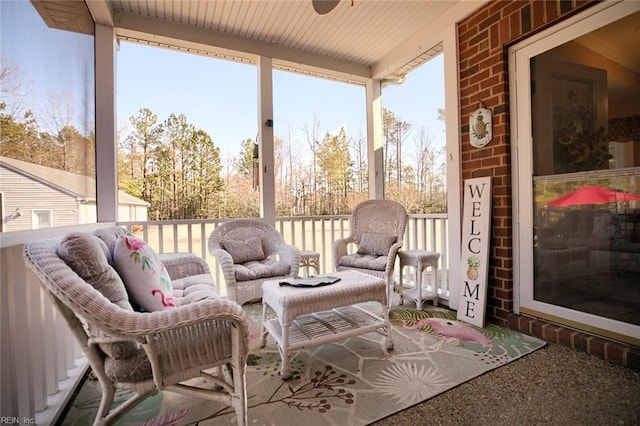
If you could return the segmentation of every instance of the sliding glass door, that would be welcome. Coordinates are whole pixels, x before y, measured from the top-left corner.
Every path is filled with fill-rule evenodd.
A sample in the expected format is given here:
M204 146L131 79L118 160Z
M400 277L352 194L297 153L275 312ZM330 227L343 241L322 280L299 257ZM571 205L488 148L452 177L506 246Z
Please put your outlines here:
M515 264L519 290L518 307L520 311L634 343L640 339L640 245L640 59L640 44L634 41L640 37L640 4L625 3L600 5L585 16L577 16L560 29L554 29L510 50L510 75L512 86L512 121L513 125L515 214L517 218Z

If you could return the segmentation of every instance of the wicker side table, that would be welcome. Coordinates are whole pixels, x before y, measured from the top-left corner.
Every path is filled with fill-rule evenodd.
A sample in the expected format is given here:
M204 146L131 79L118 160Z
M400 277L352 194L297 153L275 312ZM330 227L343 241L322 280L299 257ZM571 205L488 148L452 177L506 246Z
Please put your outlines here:
M314 268L316 276L320 273L319 268L319 261L320 255L318 252L307 250L302 250L300 258L300 270L305 267L306 276L310 276L310 268Z
M415 301L418 310L422 310L422 305L424 301L433 300L434 307L438 305L437 283L438 275L438 262L440 257L440 253L436 252L421 250L409 250L405 251L399 251L400 267L399 287L398 291L401 297L400 304L403 303L405 294L403 286L403 268L406 266L415 267L415 284L414 288L407 290L406 294ZM423 294L422 277L423 271L429 267L433 269L432 287L433 291L427 294Z

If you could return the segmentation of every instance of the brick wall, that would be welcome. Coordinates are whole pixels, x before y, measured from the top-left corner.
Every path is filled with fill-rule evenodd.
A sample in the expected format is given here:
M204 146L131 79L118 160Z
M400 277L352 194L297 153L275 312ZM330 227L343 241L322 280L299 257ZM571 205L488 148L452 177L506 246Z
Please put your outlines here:
M460 73L460 94L462 151L462 179L491 176L493 184L492 210L492 229L487 308L487 316L490 321L517 328L518 320L514 320L513 307L514 294L513 287L513 267L511 161L510 155L508 65L507 50L509 46L537 32L595 4L595 1L568 0L556 1L527 0L523 1L492 1L460 23L458 28ZM468 123L470 114L480 107L480 103L493 112L493 141L483 148L471 147ZM539 337L562 343L559 339L541 333ZM613 357L612 362L620 361L626 357ZM578 349L582 343L569 345ZM592 351L587 351L599 355L597 348ZM566 332L556 334L564 336ZM573 340L564 339L565 343ZM601 347L594 343L593 347Z

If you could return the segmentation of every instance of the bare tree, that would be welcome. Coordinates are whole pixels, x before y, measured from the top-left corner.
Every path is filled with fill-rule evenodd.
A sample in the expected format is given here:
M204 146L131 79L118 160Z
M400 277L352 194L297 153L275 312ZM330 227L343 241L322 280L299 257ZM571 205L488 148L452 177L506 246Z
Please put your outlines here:
M3 88L0 91L0 103L4 104L8 114L14 117L22 116L25 112L25 104L31 90L26 80L27 74L21 71L17 64L10 58L0 52L0 86Z
M367 191L368 185L367 154L366 138L360 131L357 137L349 139L349 144L352 151L353 150L354 164L355 191L361 193Z
M303 130L306 136L307 143L312 154L312 176L311 174L312 182L312 193L316 195L318 190L317 181L317 171L318 173L317 155L318 145L321 141L320 130L320 122L314 114L313 118L309 121L306 121L303 125ZM314 214L318 214L316 201L314 197L312 208Z

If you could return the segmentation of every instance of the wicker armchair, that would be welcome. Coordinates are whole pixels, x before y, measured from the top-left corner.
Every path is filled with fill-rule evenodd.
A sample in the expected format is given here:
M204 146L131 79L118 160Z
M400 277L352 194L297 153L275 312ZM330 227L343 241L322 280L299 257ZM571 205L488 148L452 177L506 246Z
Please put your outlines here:
M102 397L94 425L110 425L141 401L160 390L165 390L222 402L234 408L238 425L246 425L247 419L245 370L248 352L248 321L241 307L233 302L217 296L209 270L205 263L195 256L166 257L167 268L174 283L175 308L144 313L122 308L82 278L59 255L60 240L31 241L25 245L23 253L26 265L36 276L70 327L102 388ZM115 390L133 390L133 396L116 408L112 409ZM202 377L214 384L208 389L198 387L185 380ZM115 273L109 263L100 275ZM106 234L117 235L119 228L107 228ZM126 345L127 355L122 353L124 346L114 345Z
M300 259L300 250L294 246L286 243L281 235L275 228L259 219L231 219L221 224L211 233L208 243L209 252L217 258L225 278L228 298L241 305L247 302L258 300L262 298L262 283L266 280L275 280L298 275Z
M350 235L346 238L336 240L333 244L333 258L335 270L355 270L385 279L391 291L394 283L393 277L395 262L398 251L402 246L408 215L402 204L389 200L368 200L357 205L354 209L350 218ZM356 250L349 251L349 244L355 245Z

